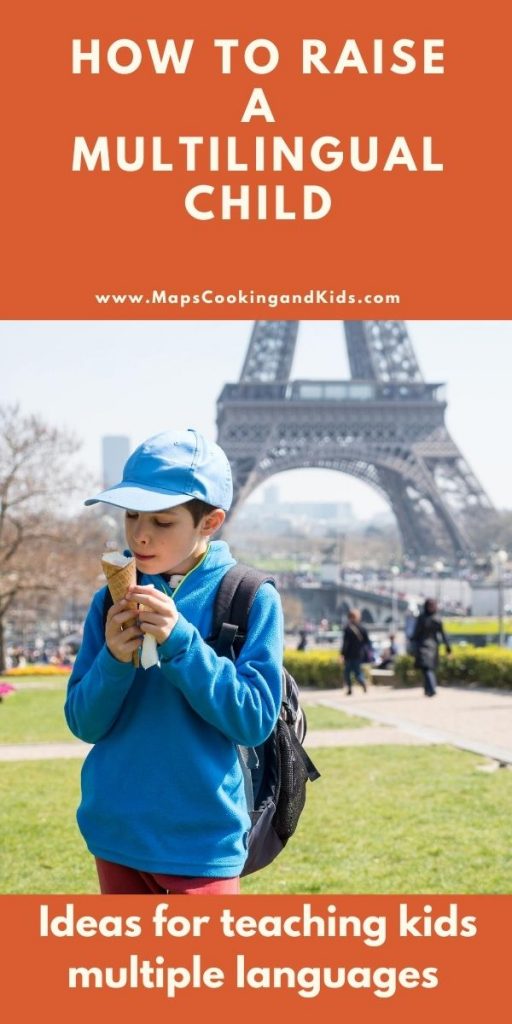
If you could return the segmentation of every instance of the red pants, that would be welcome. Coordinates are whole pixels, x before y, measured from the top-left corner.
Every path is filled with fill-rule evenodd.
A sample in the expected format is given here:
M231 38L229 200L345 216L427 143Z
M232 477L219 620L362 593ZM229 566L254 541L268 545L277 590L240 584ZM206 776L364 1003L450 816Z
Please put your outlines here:
M227 878L193 877L155 874L142 871L96 858L96 865L102 894L164 894L162 893L193 895L233 895L240 893L239 877Z

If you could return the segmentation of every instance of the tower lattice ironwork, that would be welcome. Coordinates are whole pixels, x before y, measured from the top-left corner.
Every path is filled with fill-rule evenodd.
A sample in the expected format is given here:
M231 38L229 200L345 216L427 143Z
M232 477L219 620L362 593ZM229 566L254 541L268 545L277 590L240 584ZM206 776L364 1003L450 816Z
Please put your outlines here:
M343 321L351 376L349 380L289 380L300 321L255 321L239 382L225 384L218 401L218 440L232 463L234 478L233 512L255 488L275 474L297 468L324 468L341 471L366 481L387 499L396 517L405 553L412 557L468 557L478 546L475 539L481 519L493 509L490 501L446 428L443 384L425 383L404 321Z

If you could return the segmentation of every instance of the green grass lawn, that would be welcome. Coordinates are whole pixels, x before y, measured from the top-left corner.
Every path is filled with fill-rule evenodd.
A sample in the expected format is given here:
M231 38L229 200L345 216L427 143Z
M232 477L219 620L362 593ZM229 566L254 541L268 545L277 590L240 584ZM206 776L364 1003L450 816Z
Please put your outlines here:
M76 825L75 814L80 792L79 779L81 762L77 760L55 760L51 761L0 762L0 832L2 836L2 865L0 869L0 893L54 893L58 892L83 893L97 891L94 863L92 858L87 852Z
M273 866L244 880L244 893L509 893L512 889L512 771L502 769L489 774L477 770L481 757L444 747L373 747L315 749L315 761L323 778L309 787L308 802L297 832ZM0 830L2 837L1 893L85 893L98 891L92 862L75 825L75 810L79 797L80 761L0 762Z
M74 738L68 728L63 715L63 708L65 697L65 686L63 682L55 683L38 690L23 689L23 684L16 684L16 690L0 703L0 744L51 742L71 742Z
M65 696L65 683L57 682L40 684L45 688L34 690L24 689L21 683L14 692L0 704L0 744L59 742L71 742L75 739L67 727L63 714L63 707ZM342 711L322 706L308 704L306 710L309 730L357 728L368 724L368 720L348 715Z
M351 716L340 710L320 705L308 704L304 707L307 719L308 731L313 730L349 729L358 728L372 724L370 720L357 716Z
M502 769L490 774L476 770L483 763L481 757L446 747L374 747L315 749L313 758L323 777L310 787L307 804L296 835L290 841L286 851L261 877L247 878L244 888L247 892L417 893L509 893L512 889L512 771Z

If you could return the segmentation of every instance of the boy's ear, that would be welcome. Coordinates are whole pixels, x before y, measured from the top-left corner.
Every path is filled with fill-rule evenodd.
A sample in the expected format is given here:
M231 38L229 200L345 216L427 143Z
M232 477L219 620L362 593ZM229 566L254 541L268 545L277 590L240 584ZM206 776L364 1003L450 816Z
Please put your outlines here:
M206 515L201 522L201 532L205 535L210 535L216 532L221 527L225 520L227 514L220 508L214 510Z

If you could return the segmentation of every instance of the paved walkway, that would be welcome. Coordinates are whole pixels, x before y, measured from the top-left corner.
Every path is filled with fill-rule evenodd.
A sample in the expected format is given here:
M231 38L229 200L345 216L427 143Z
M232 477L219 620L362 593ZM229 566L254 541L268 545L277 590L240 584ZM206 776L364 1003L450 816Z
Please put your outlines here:
M512 692L449 687L441 687L434 699L425 698L421 687L395 689L390 686L372 686L366 695L356 689L351 697L339 690L302 690L302 699L305 706L310 703L341 709L347 713L369 719L373 724L356 729L328 730L312 730L307 734L307 749L323 746L358 746L372 744L447 744L475 752L504 764L512 764ZM10 745L0 745L0 761L36 760L62 758L83 758L90 749L89 745L76 741L72 742Z
M75 742L0 745L0 761L11 761L44 760L77 758L83 759L91 747L87 744L80 741Z
M380 745L427 745L430 741L407 732L383 725L333 730L308 730L305 746L308 750L320 747L326 747Z
M424 696L422 687L394 688L387 686L374 686L365 694L357 688L350 697L340 690L303 690L302 699L306 707L308 702L341 709L349 714L362 716L389 729L373 729L374 742L400 742L441 743L472 751L506 764L512 764L512 692L450 687L441 687L435 697L430 699ZM359 742L344 732L343 746ZM312 746L319 733L308 734L307 746ZM362 733L369 730L357 729L349 732Z

